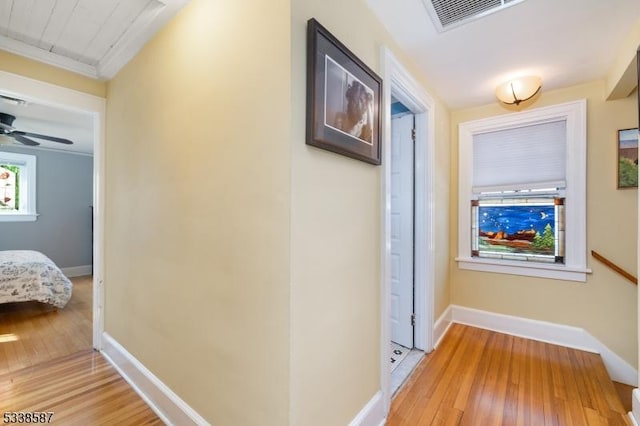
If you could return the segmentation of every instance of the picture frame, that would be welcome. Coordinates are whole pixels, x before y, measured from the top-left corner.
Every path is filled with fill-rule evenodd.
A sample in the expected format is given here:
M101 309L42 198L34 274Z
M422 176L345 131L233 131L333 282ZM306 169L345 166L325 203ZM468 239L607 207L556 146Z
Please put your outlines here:
M630 129L622 129L617 131L617 158L618 162L617 171L617 189L638 188L638 128L632 128Z
M376 165L381 165L381 112L382 79L316 20L312 17L307 24L307 94L306 117L306 144L337 153Z

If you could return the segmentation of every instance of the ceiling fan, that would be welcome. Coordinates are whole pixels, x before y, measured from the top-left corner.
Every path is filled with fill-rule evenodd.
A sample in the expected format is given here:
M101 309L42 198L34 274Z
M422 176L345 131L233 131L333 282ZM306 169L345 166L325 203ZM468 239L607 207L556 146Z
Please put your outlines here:
M16 117L12 115L4 113L0 113L0 145L5 140L12 138L16 141L25 145L32 146L40 145L41 144L30 138L34 138L66 144L73 144L73 142L67 139L50 136L34 133L17 130L12 125Z

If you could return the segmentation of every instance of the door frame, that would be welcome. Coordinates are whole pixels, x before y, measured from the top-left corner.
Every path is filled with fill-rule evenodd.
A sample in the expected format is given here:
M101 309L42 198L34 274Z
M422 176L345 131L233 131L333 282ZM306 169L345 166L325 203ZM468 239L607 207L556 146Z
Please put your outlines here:
M86 113L92 116L94 124L93 186L93 212L94 226L93 259L93 348L100 351L102 347L102 336L104 328L104 312L103 308L104 292L104 265L103 261L104 245L104 223L105 201L104 183L105 169L105 131L106 99L78 91L3 71L0 71L0 90L8 95L49 106Z
M434 233L435 195L435 110L433 98L426 91L401 64L387 47L383 46L381 53L384 85L382 104L383 130L382 147L383 155L382 204L381 245L382 249L381 276L381 388L383 394L384 412L388 413L391 403L390 382L391 370L389 361L390 353L390 318L391 258L390 254L391 240L390 212L391 188L390 146L391 142L391 95L403 103L415 116L416 131L415 152L415 191L414 260L415 268L414 279L415 285L414 298L416 321L414 331L414 347L430 353L433 349L434 299L435 273L435 238Z

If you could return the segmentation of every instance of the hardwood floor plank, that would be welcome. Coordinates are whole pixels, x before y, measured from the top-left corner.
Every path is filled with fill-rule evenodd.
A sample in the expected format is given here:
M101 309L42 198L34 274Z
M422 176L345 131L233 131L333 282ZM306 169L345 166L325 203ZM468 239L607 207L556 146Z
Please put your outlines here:
M470 345L466 347L465 360L468 364L466 369L462 372L460 381L457 386L458 391L456 399L453 407L462 412L467 404L480 362L482 349L489 337L489 332L474 333L467 329L466 338Z
M454 408L453 406L460 390L455 384L460 381L462 374L460 374L461 366L466 364L468 359L467 353L470 344L473 344L473 339L467 339L463 337L460 344L456 345L456 349L442 370L442 374L434 381L430 387L432 391L428 396L429 398L426 407L422 415L416 417L418 424L428 424L429 419L425 417L426 413L435 412L441 405L443 401L447 404L445 408ZM473 370L467 366L467 371L473 374Z
M127 425L148 424L163 424L160 420L106 360L101 354L89 349L18 372L13 372L0 376L0 412L13 411L37 411L54 412L54 423L68 425L107 424Z
M632 411L632 394L634 387L614 381L614 385L622 403L625 411L628 412Z
M534 426L569 425L629 425L625 410L599 356L594 354L457 324L453 324L437 349L425 357L392 403L386 425L530 425Z
M72 278L74 285L72 298L64 309L56 310L47 305L34 302L0 304L0 412L13 411L54 411L53 424L69 425L162 425L162 421L155 414L100 354L92 350L92 277L87 277Z
M428 402L428 394L429 390L444 372L449 360L453 355L458 345L462 340L459 335L463 333L464 329L454 329L449 332L455 337L440 345L440 349L443 356L438 358L423 359L405 385L400 391L395 399L398 403L395 414L398 424L406 425L415 424L421 415L420 406ZM422 384L416 391L410 392L406 391L418 381ZM390 417L394 415L394 406L391 407Z
M64 309L55 309L51 306L37 302L27 302L0 304L0 374L23 369L45 362L85 349L91 348L92 342L92 276L72 278L73 286L73 295Z

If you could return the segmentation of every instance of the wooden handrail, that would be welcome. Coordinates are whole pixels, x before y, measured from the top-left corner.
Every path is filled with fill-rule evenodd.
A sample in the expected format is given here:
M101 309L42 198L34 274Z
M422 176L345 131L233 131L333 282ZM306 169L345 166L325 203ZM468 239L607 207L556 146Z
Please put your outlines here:
M638 279L633 275L620 267L594 250L592 250L591 253L593 257L601 262L630 281L636 285L638 285Z

